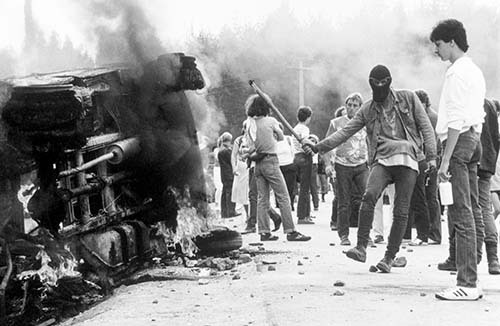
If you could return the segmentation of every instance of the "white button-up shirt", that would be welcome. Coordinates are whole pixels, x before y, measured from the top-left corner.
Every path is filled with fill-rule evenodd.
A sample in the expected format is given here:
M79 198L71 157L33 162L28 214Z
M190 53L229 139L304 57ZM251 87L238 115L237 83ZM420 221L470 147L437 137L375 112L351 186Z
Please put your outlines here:
M484 77L481 71L472 61L468 56L463 56L455 61L447 70L439 104L438 117L436 128L436 133L442 142L447 139L448 128L459 130L461 134L473 127L475 131L481 132L485 114L483 106L486 90Z

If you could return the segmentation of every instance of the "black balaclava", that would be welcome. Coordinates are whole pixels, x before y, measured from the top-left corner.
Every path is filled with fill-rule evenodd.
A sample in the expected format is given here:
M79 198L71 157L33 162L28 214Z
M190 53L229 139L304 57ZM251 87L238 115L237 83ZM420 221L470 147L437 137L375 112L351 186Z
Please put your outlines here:
M391 75L389 70L386 66L380 65L376 65L371 71L369 77L369 83L372 89L373 99L375 102L382 103L386 99L389 94L390 90L390 86L392 81Z

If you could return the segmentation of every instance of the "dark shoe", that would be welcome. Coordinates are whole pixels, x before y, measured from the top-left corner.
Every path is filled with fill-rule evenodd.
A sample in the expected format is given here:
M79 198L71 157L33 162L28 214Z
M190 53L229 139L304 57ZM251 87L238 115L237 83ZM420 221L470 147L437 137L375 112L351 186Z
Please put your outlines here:
M393 259L386 256L384 256L384 258L375 266L383 273L390 273L392 265L393 265L394 261Z
M278 219L273 221L274 223L274 229L271 231L274 232L280 229L281 223L282 225L282 221L281 219Z
M287 240L290 241L307 241L311 240L311 237L309 236L304 235L296 231L290 232L292 233L287 234Z
M366 250L364 247L360 246L355 246L357 247L354 247L345 252L345 253L347 257L360 262L366 262Z
M376 244L380 244L384 242L384 237L381 235L376 235L374 239L374 243Z
M298 220L297 224L315 224L314 220L313 222L308 216L307 218L301 219Z
M254 227L248 227L248 226L241 232L239 233L243 234L256 233L256 228Z
M337 225L336 223L332 223L331 221L330 226L331 230L333 231L337 231L338 229Z
M345 236L341 236L341 240L340 245L345 246L351 246L351 244L350 240L349 240L347 235L343 235Z
M318 207L314 207L314 211L318 211L320 209Z
M279 237L271 234L272 233L263 233L261 234L260 235L260 240L263 241L275 241L279 239Z
M452 262L449 258L444 262L440 263L439 262L437 266L438 270L449 271L457 271L456 264L453 260Z
M495 275L499 275L500 273L500 264L498 260L494 260L489 262L488 263L488 270L489 274Z
M230 214L229 213L229 218L232 218L242 215L242 213L234 212Z

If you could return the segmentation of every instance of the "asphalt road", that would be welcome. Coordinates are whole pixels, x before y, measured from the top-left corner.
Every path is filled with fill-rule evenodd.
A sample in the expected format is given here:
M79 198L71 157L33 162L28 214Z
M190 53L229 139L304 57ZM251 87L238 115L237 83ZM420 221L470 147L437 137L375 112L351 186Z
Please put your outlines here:
M342 251L349 248L340 246L337 233L329 230L329 220L331 204L327 202L321 206L314 225L298 225L299 231L314 237L309 243L287 243L281 229L279 241L263 243L265 250L270 253L255 256L251 262L238 265L234 271L207 277L197 276L207 272L199 269L191 270L179 267L159 270L150 273L178 273L192 276L192 280L178 280L143 283L116 289L112 297L78 316L66 321L62 325L251 325L367 325L371 326L394 325L500 325L500 276L489 275L484 260L479 266L479 279L485 295L483 299L473 302L446 302L435 299L434 295L436 291L455 285L456 275L437 270L437 263L445 259L447 254L447 244L419 247L403 247L397 256L405 256L409 262L405 268L393 268L391 274L369 273L369 265L375 265L383 256L385 244L369 249L367 263L359 263L346 258ZM243 218L223 221L228 227L242 229ZM243 235L244 246L260 241L257 234ZM268 271L268 265L260 265L259 261L274 263L275 271ZM351 228L350 240L354 243L356 239L356 228ZM207 279L209 284L199 284L199 277ZM344 282L345 286L333 286L336 281ZM232 279L236 273L240 279Z

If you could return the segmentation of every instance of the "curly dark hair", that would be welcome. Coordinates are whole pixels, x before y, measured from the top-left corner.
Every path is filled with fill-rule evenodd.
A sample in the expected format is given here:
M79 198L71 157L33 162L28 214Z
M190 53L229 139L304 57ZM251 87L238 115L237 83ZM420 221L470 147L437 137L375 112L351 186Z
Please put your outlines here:
M430 35L431 42L435 42L441 40L445 42L450 42L452 39L463 52L467 52L469 46L467 40L466 31L463 24L459 21L455 19L447 19L439 22L433 29Z
M254 95L249 96L245 103L245 108L247 116L251 117L260 116L266 116L270 114L270 108L266 101L263 99L257 94L252 94Z

